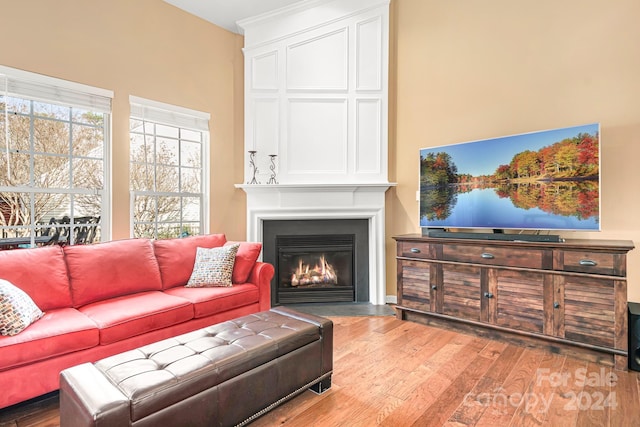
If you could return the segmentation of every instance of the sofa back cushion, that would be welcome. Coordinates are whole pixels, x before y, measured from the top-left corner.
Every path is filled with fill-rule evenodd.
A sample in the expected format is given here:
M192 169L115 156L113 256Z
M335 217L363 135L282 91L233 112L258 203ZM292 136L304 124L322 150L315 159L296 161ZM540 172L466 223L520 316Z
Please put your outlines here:
M54 309L71 307L73 305L67 271L62 248L56 245L45 247L29 249L21 249L0 251L0 278L7 280L24 291L42 311Z
M154 254L152 242L147 239L127 239L89 245L64 246L65 256L68 268L74 306L79 307L94 302L116 297L146 291L162 289L162 283L157 261Z
M230 245L239 243L240 245L236 255L232 278L232 283L237 284L246 283L253 268L259 256L262 249L262 243L258 242L236 242L230 241L225 243L225 245Z
M220 247L226 242L226 238L224 234L212 234L210 235L201 235L182 238L155 240L153 243L155 252L162 278L163 289L168 289L173 287L186 285L192 273L195 261L197 247L208 248Z

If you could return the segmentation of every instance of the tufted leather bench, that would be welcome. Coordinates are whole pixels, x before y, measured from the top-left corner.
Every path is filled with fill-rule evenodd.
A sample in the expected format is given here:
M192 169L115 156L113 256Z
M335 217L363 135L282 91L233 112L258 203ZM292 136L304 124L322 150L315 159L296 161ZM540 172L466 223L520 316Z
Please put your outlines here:
M250 315L215 325L103 359L95 363L82 364L62 371L60 375L60 418L61 426L217 426L244 425L286 400L310 388L319 393L331 386L333 339L333 324L329 319L301 313L281 306L267 311Z

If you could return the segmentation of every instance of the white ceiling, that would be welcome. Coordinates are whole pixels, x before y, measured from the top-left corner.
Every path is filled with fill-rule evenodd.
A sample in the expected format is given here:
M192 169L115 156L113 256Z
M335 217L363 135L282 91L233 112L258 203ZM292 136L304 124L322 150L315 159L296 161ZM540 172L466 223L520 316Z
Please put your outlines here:
M247 18L259 15L300 2L302 0L164 0L164 1L223 28L236 33L242 33L236 24L237 21Z

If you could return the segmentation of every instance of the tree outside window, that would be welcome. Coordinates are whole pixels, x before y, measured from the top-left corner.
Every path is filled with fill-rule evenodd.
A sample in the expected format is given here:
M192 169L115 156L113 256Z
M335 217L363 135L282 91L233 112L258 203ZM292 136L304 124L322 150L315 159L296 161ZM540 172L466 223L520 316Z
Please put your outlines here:
M130 186L132 194L132 209L133 237L160 238L181 237L203 233L203 166L202 161L204 146L207 136L206 132L144 119L130 118Z
M76 242L79 227L74 224L84 224L90 217L92 224L98 224L103 215L103 197L105 177L105 132L109 118L108 114L83 108L5 95L0 96L0 227L3 237L21 237L52 233L65 236L66 240L58 243L88 243L84 237L82 242ZM93 226L92 240L100 240L100 225Z

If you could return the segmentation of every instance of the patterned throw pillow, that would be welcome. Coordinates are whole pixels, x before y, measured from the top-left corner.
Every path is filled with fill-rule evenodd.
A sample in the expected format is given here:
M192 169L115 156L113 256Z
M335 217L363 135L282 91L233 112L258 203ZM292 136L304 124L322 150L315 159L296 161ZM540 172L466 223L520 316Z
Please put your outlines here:
M19 333L45 314L38 308L30 297L22 290L6 280L0 278L0 335L11 336Z
M197 247L195 263L191 276L186 287L195 287L232 286L232 276L235 259L239 247L239 243L234 245L212 248L205 248Z

